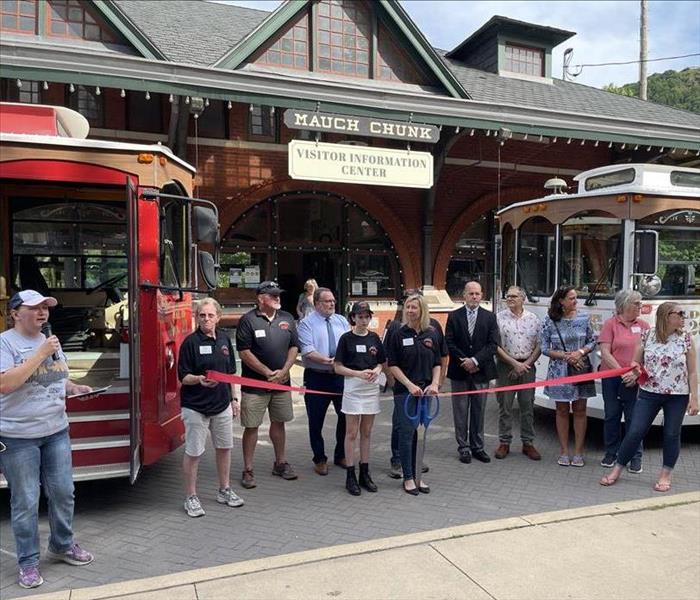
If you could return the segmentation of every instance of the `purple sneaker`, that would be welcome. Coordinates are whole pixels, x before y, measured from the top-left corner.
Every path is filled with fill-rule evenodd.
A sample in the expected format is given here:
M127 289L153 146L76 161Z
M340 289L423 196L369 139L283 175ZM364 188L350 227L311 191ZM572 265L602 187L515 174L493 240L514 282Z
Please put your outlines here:
M94 561L94 556L87 551L82 549L76 542L65 553L58 553L53 551L49 548L47 551L47 556L52 559L59 560L71 565L78 566L87 565Z
M43 584L44 581L40 573L38 566L35 565L24 568L19 567L18 583L20 587L27 589L35 588Z

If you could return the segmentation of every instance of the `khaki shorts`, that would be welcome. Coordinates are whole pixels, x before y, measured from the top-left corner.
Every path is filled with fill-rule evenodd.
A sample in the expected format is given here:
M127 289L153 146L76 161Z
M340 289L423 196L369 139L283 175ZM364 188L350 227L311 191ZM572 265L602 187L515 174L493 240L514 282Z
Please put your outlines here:
M242 392L241 409L241 423L244 428L258 428L262 423L266 409L269 411L270 420L273 422L288 422L293 420L293 410L291 392L271 391L259 394Z
M183 407L181 411L181 417L185 427L185 453L192 457L198 457L204 454L208 432L211 431L212 441L215 448L228 449L233 448L233 419L232 408L230 404L225 410L218 414L210 416L206 416L196 411Z

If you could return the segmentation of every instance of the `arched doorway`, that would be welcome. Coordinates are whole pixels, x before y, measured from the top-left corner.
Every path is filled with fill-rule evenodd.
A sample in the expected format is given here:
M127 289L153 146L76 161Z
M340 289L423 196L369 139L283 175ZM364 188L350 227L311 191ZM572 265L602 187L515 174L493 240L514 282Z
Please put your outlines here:
M336 293L340 310L349 301L358 298L395 300L400 294L401 276L395 250L388 235L377 221L352 201L330 192L294 191L273 196L257 204L243 214L224 235L222 242L220 287L228 289L219 290L228 302L253 302L257 281L275 278L288 293L283 296L283 308L294 314L297 300L306 279L313 278L322 286L331 288Z

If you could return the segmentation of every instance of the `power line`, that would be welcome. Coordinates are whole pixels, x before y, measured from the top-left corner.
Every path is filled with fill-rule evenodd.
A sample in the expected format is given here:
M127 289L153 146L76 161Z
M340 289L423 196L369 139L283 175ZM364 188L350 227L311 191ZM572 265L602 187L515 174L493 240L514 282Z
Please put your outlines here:
M700 53L694 53L690 54L667 57L658 58L652 59L648 59L644 61L636 60L620 62L596 63L586 64L572 65L573 67L578 68L588 67L607 66L624 65L633 64L637 64L643 62L647 63L650 62L678 59L696 56L700 56Z

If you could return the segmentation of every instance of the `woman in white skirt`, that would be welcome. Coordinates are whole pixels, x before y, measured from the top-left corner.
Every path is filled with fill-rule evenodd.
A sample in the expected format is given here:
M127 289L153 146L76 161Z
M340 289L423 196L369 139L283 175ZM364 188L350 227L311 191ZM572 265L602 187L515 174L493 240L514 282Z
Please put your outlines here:
M370 492L377 492L377 487L370 477L369 468L370 438L375 416L380 412L379 400L380 386L378 379L386 365L386 357L382 342L377 334L367 329L373 314L367 302L355 302L348 316L352 329L341 336L337 346L334 365L335 373L344 376L344 389L342 401L342 411L346 416L345 457L347 465L346 488L351 495L361 495L361 486ZM354 462L355 446L358 430L360 434L360 462L359 483L356 476Z

